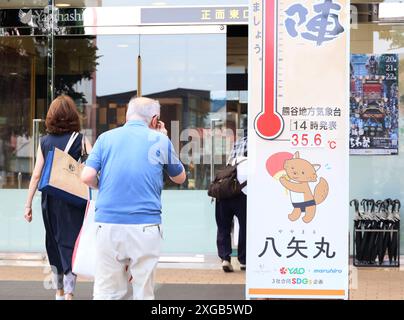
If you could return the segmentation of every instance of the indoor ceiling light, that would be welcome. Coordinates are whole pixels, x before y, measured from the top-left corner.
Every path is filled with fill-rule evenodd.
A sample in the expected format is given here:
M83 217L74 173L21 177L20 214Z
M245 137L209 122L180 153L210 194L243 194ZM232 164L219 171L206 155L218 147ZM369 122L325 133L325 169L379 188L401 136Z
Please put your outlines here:
M58 7L69 7L72 5L70 4L64 3L60 3L55 5Z
M130 46L127 44L118 44L117 47L122 48L126 48Z
M155 6L164 6L168 4L165 2L153 2L152 5Z
M12 76L16 76L19 74L15 72L11 72L10 75Z

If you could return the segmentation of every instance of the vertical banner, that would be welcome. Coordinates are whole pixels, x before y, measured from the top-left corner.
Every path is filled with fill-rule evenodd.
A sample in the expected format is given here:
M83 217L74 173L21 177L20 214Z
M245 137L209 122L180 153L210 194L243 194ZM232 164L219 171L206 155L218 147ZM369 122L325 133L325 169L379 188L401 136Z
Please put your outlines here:
M299 298L348 299L349 247L348 243L349 229L349 2L345 0L250 0L249 23L249 128L248 152L249 156L247 244L247 275L246 292L247 298Z

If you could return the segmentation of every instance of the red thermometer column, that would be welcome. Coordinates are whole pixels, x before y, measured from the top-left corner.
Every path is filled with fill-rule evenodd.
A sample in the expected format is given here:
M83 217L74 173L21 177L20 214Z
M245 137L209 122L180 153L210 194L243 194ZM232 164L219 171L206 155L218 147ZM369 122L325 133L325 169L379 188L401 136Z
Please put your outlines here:
M264 32L264 50L263 54L264 58L263 65L263 110L257 117L255 121L255 128L257 132L262 138L270 140L277 138L282 133L284 125L282 117L276 110L276 74L277 70L276 63L276 33L277 27L276 14L277 16L276 0L267 0L263 2L263 7L265 20L263 34Z

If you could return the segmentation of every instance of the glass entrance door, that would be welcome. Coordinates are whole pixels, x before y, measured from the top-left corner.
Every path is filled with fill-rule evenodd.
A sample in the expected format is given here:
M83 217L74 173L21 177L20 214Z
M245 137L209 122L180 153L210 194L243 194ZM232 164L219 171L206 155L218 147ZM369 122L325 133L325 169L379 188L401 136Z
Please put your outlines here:
M216 238L215 203L207 196L207 190L215 169L225 162L225 147L226 104L226 34L222 32L214 34L201 34L147 35L141 37L141 55L143 59L143 73L142 86L144 95L157 98L162 106L162 119L167 123L170 136L179 152L186 169L188 178L185 184L179 187L172 185L167 181L163 197L165 241L163 249L165 253L186 253L203 254L216 252Z
M206 193L216 169L224 165L235 134L225 128L233 127L234 121L228 113L226 101L226 27L213 25L198 26L88 27L77 22L68 24L53 6L40 9L22 7L8 8L5 17L0 4L0 67L2 80L0 84L0 201L2 205L0 209L0 251L44 251L44 234L40 212L40 192L34 201L34 223L28 226L22 218L24 203L38 139L43 130L43 124L49 104L53 97L63 93L70 95L76 101L81 115L83 132L93 144L100 134L124 123L127 104L130 98L138 94L137 89L141 88L141 95L159 100L162 107L161 118L166 124L170 136L187 170L187 182L180 186L176 186L167 181L163 193L163 216L165 235L163 252L167 254L205 254L216 253L216 227L213 203ZM59 17L59 23L51 23L51 15ZM138 76L138 56L141 60L141 77ZM78 16L82 9L72 9ZM10 22L11 15L17 23Z
M226 95L226 34L224 28L208 26L205 33L202 26L198 33L190 33L184 26L168 33L166 27L152 28L137 28L138 34L122 34L122 28L116 35L113 27L107 31L92 27L92 35L68 36L57 36L54 40L54 84L55 94L65 93L71 95L78 104L86 134L94 143L97 137L105 131L124 124L127 104L131 97L136 96L139 87L142 95L159 100L161 105L161 119L165 122L170 136L187 170L187 182L180 186L175 186L167 179L163 193L163 221L165 237L163 252L169 254L193 254L216 253L216 228L214 210L214 204L206 193L214 170L225 163L226 143ZM141 59L141 78L138 78L138 59L139 55Z

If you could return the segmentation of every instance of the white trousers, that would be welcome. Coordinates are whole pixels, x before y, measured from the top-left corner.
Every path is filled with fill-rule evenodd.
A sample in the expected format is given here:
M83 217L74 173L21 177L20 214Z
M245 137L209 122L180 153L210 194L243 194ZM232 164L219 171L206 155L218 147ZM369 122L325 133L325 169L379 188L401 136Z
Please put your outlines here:
M138 300L150 300L154 299L154 278L156 268L160 254L162 240L161 225L138 225L104 224L99 224L99 228L97 232L97 240L96 257L97 261L95 274L94 291L94 300L116 300L123 299L127 296L130 274L133 278L132 280L133 292L133 299Z

